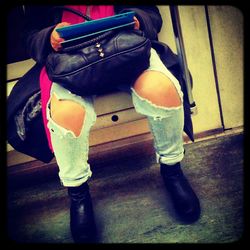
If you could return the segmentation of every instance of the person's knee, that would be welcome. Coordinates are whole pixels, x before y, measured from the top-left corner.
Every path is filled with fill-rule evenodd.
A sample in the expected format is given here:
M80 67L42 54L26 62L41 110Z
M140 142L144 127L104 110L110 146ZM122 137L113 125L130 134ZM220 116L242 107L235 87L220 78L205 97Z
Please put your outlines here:
M137 94L143 98L144 98L150 101L154 104L158 106L169 107L179 107L181 104L181 100L176 88L171 80L166 76L162 73L155 71L146 71L137 79L133 87Z
M69 100L59 100L54 94L51 99L50 108L51 112L51 116L52 120L62 127L73 132L75 136L79 136L81 132L83 126L85 114L85 110L83 106L82 106L76 102Z

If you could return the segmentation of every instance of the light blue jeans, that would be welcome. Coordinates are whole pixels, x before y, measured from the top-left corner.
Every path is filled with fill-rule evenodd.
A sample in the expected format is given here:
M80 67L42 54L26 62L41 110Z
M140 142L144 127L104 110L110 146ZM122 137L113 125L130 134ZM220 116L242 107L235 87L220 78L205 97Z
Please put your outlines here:
M76 102L83 106L85 110L85 119L83 123L82 131L78 137L71 131L67 130L54 122L50 114L50 101L48 102L47 109L48 127L50 131L52 144L59 169L59 175L62 185L67 186L78 186L85 182L91 177L92 173L88 162L89 142L89 133L96 120L96 115L93 104L93 97L82 97L74 94L54 82L51 89L51 97L54 93L59 100L71 100ZM172 165L182 160L184 156L183 139L184 114L183 105L171 108L158 106L143 98L138 95L132 87L131 89L132 101L137 112L144 115L148 118L149 126L153 135L157 163L162 163ZM183 94L177 79L171 73L163 64L155 50L151 48L150 65L147 70L152 70L164 73L174 84L183 104Z

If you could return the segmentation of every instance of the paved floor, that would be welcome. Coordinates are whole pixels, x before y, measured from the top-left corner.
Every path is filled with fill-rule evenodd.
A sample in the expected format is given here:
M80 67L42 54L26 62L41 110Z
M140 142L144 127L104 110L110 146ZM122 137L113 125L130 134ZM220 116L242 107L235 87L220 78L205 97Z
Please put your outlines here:
M96 219L98 227L99 243L221 243L237 241L243 234L243 210L243 134L239 135L231 135L185 145L186 156L182 163L184 171L189 179L201 200L202 212L200 220L190 225L181 223L176 217L160 176L159 167L154 161L154 156L123 160L119 163L104 165L92 166L93 176L90 182L90 187L96 214ZM57 178L44 183L38 183L8 190L7 202L8 212L7 216L8 234L11 239L18 242L49 243L73 243L69 229L69 216L68 212L69 202L66 189L62 187Z

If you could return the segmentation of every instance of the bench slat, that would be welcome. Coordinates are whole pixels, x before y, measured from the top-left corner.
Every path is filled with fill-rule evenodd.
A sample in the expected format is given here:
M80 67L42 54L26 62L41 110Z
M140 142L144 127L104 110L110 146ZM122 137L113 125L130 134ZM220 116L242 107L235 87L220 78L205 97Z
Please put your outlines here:
M90 146L93 146L126 138L137 135L149 132L146 118L135 111L130 94L123 92L116 92L108 94L94 97L94 107L97 114L97 121L90 133ZM31 58L27 60L7 65L7 97L8 97L18 78L22 77L35 63ZM15 151L7 142L7 165L10 166L19 164L35 160L35 159L26 155ZM115 114L119 119L113 122L112 118Z
M11 80L20 78L21 77L31 68L35 65L35 61L32 59L28 59L26 60L14 63L8 64L7 67L7 81L11 81Z

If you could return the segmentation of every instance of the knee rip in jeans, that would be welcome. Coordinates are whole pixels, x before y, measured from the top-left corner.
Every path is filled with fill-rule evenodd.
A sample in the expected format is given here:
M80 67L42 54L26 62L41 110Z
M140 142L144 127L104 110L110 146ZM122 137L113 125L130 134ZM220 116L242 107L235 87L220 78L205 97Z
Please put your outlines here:
M150 116L156 121L160 121L165 118L169 117L172 113L182 109L183 107L182 102L181 105L174 107L169 107L158 105L157 105L150 100L140 96L134 89L135 88L131 88L133 93L135 97L134 106L135 104L136 109L138 112L148 116Z
M166 109L180 107L182 104L182 99L179 92L174 83L171 79L161 72L150 70L144 72L136 81L133 87L135 91L141 98L146 99L150 103L156 107Z
M77 137L79 137L83 128L83 126L85 118L85 110L83 106L78 103L74 101L70 100L59 99L55 94L53 94L50 103L50 111L51 119L58 125L71 132Z

